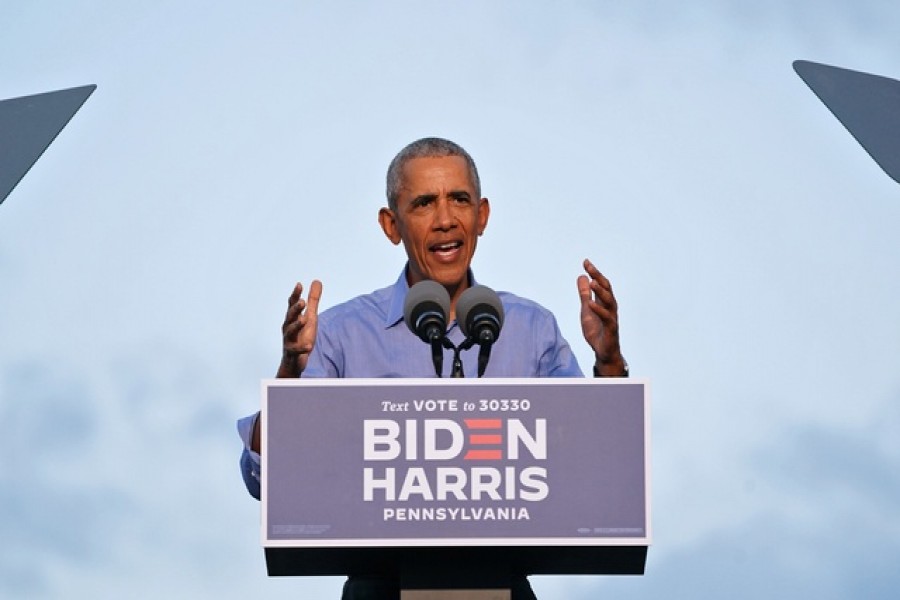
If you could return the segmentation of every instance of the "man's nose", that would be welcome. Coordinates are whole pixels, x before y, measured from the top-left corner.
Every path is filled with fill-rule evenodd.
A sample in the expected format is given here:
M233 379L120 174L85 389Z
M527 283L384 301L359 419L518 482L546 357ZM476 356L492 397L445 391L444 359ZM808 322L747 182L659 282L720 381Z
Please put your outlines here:
M436 202L433 225L435 229L443 230L447 230L453 227L455 221L454 221L452 209L449 202L445 199L441 199Z

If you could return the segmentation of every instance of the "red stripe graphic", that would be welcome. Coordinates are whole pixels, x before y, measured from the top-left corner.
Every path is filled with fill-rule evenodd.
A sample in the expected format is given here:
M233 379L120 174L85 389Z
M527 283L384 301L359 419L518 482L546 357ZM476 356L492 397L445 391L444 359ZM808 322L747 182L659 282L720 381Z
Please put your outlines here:
M464 460L498 460L502 459L502 450L468 450L464 457Z
M501 429L502 425L502 421L499 419L465 419L464 421L468 429Z
M497 434L485 435L473 434L468 437L471 445L502 445L502 435Z
M468 443L472 446L502 446L503 442L503 438L502 434L496 433L470 433L468 436ZM493 448L495 449L469 449L464 456L464 460L501 460L503 457L502 449ZM502 420L498 419L465 419L464 422L469 430L483 431L492 430L502 430Z

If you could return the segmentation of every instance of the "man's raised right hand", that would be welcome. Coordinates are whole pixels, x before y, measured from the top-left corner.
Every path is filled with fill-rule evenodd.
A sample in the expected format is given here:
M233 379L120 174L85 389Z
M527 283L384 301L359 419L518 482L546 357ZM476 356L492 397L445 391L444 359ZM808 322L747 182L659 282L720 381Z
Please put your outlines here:
M317 328L318 306L322 291L322 283L315 279L311 284L306 301L302 298L303 287L301 283L296 284L288 302L288 307L282 328L283 340L283 353L276 377L283 378L300 377L301 373L305 370L309 356L315 344Z

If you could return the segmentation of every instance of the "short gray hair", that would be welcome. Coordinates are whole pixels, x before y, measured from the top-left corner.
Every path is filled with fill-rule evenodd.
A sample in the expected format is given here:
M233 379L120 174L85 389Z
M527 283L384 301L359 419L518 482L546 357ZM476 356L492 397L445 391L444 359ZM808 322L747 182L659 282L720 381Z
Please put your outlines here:
M394 157L389 166L386 179L386 194L390 210L396 210L400 192L402 170L407 162L416 158L456 156L464 158L468 166L470 182L475 189L476 197L481 198L481 188L479 175L474 161L467 151L457 144L449 140L435 137L427 137L415 141L407 145Z

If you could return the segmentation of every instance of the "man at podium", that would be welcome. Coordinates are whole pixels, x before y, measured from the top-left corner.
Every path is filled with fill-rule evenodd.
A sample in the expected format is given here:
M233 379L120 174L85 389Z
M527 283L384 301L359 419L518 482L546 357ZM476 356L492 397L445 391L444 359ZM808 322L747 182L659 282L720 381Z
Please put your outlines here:
M305 299L301 282L296 284L290 296L283 327L283 350L277 378L305 377L434 377L436 373L428 348L403 322L403 305L411 285L430 279L444 286L451 300L447 337L458 346L464 338L455 319L456 304L463 292L476 284L470 265L480 236L485 232L490 214L490 201L482 196L479 174L472 158L459 144L440 138L423 138L404 147L388 167L386 188L387 206L379 210L378 219L385 236L395 245L403 244L408 260L397 280L391 285L333 307L319 314L318 307L323 287L320 281L312 281ZM582 372L552 313L536 303L510 293L499 292L504 312L503 335L494 343L484 377L582 377ZM593 376L627 376L629 370L620 350L616 301L610 283L591 262L584 260L584 273L577 278L582 333L595 355ZM240 462L249 493L260 498L260 445L257 414L239 420L238 427L244 446ZM343 599L395 600L400 596L397 582L374 581L349 578L344 587ZM512 593L513 600L535 598L526 579L514 582ZM464 374L475 376L469 360Z

